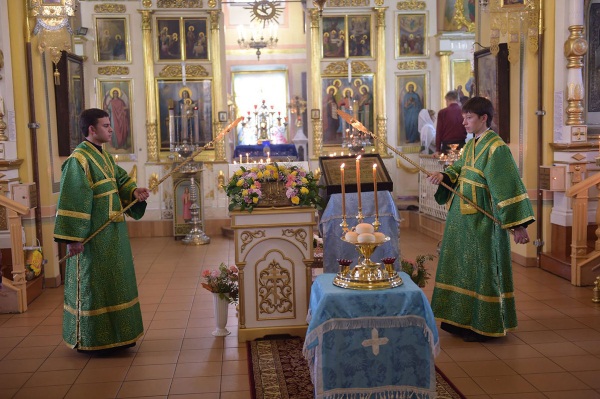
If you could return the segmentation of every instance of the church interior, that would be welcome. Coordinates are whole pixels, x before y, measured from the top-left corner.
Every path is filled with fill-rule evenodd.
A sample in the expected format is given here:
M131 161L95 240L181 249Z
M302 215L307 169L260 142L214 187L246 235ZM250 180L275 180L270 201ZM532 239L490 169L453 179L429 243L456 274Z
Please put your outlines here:
M536 217L528 228L530 243L510 247L519 329L491 342L466 342L440 329L435 365L466 398L600 398L600 214L598 190L600 163L600 0L321 0L307 1L233 0L0 0L0 219L0 397L13 398L162 398L235 399L255 398L249 378L246 342L270 333L306 334L312 280L340 268L326 236L324 249L311 244L329 223L341 226L331 214L346 179L358 195L358 209L361 213L360 179L371 187L362 205L379 213L376 193L385 193L393 231L398 260L438 253L448 210L434 201L435 188L426 182L427 173L442 171L460 156L456 149L441 157L431 153L417 123L419 111L445 109L445 94L455 90L462 101L478 95L490 99L496 109L492 127L510 148ZM108 112L113 135L103 147L139 186L152 190L143 219L127 219L145 331L137 346L111 357L80 354L65 346L61 336L66 246L54 240L62 165L83 138L77 125L81 111L97 107ZM273 163L300 165L320 181L329 207L318 211L310 207L232 208L229 182L238 170ZM201 287L202 273L223 263L240 267L240 306L229 305L228 336L213 336L213 297ZM293 270L293 316L265 316L255 303L262 280L251 273L277 261ZM428 301L432 296L438 258L426 263L432 279L421 289ZM346 224L346 205L356 213L356 203L351 201L340 208ZM40 268L31 268L33 256L39 257Z

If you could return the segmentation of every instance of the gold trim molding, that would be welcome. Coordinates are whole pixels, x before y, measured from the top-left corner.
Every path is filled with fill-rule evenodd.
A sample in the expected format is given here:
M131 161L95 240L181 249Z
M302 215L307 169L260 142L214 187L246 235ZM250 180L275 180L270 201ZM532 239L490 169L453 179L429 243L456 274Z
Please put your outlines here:
M327 7L360 7L369 6L369 0L329 0L327 3Z
M125 66L104 66L102 67L98 67L98 74L101 75L125 75L129 74L129 67Z
M94 6L94 12L99 13L125 13L126 11L126 6L122 4L106 3L102 4L98 4Z
M182 77L182 69L181 65L167 65L159 72L159 77ZM209 75L208 71L204 67L200 65L187 65L186 68L186 77L205 77Z
M208 0L208 4L209 8L215 8L217 5L217 1L215 0Z
M418 70L427 69L427 64L425 61L409 60L411 61L407 61L399 62L396 67L400 70Z
M157 4L157 8L203 8L203 0L158 0Z
M323 73L325 75L348 75L348 65L345 61L331 62L325 69ZM365 62L361 61L351 61L351 70L353 74L359 74L370 73L372 72L369 66Z
M405 1L397 3L397 9L400 10L425 10L426 8L426 2L424 1L412 0L407 0L409 1Z

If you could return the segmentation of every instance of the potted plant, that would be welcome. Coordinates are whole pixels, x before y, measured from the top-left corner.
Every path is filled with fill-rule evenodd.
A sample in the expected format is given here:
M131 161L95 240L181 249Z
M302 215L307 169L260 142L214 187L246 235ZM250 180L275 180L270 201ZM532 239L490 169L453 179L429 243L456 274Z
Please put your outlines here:
M223 336L231 334L226 328L229 304L237 304L239 292L239 269L235 266L227 266L222 262L217 270L204 270L202 276L204 280L201 284L204 288L213 293L213 299L216 324L216 328L211 335L218 336Z
M402 270L410 276L413 282L422 288L425 287L430 277L430 273L428 271L425 266L425 262L433 260L435 256L430 254L425 255L418 255L415 260L401 259L401 266Z

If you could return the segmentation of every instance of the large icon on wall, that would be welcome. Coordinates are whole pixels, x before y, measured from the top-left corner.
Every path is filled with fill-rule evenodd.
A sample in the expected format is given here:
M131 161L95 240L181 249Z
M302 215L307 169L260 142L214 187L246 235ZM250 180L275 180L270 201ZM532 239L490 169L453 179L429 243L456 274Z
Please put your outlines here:
M160 151L172 151L174 146L185 140L189 143L204 145L212 140L212 80L187 80L185 84L179 80L157 79L157 100L159 111L159 123Z
M128 17L95 17L96 49L95 56L97 62L108 62L112 63L119 62L131 62L130 40L128 26L129 28Z
M112 137L110 142L106 143L107 150L112 154L121 155L132 154L135 152L134 147L134 138L132 132L132 105L133 100L132 83L132 79L107 80L97 79L98 95L98 107L108 112L113 132Z
M396 57L422 57L427 56L428 52L427 41L427 12L413 12L411 13L397 13L396 52Z
M426 108L427 102L426 94L427 92L427 74L407 74L397 76L398 110L398 130L397 145L413 143L420 143L418 128L418 115L422 108Z
M156 46L157 61L180 60L208 60L208 22L206 18L156 18Z
M373 131L374 127L373 120L374 107L373 96L373 75L363 75L361 76L355 76L349 84L347 77L324 77L322 80L322 96L323 100L322 105L323 141L323 146L341 145L344 140L351 133L352 127L336 114L338 109L350 114L360 121L368 130Z
M322 27L322 55L323 59L336 58L361 57L372 57L371 47L372 27L370 15L353 15L351 16L324 16Z

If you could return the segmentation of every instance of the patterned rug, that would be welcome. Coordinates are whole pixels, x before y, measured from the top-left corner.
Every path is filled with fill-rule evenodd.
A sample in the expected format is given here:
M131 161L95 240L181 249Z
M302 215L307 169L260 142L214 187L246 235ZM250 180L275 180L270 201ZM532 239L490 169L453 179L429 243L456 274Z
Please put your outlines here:
M252 399L312 399L314 390L311 380L307 363L302 354L303 340L297 337L288 337L284 338L280 336L247 342L248 359ZM436 367L437 399L466 399L463 395L450 383Z

